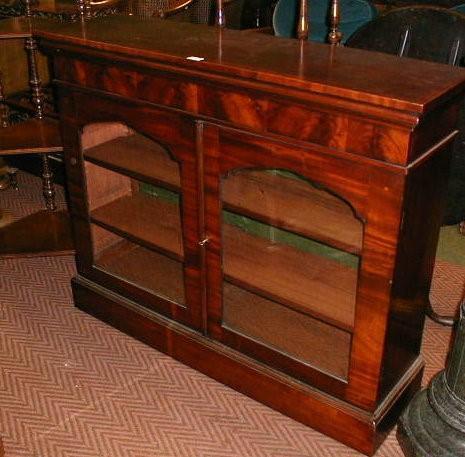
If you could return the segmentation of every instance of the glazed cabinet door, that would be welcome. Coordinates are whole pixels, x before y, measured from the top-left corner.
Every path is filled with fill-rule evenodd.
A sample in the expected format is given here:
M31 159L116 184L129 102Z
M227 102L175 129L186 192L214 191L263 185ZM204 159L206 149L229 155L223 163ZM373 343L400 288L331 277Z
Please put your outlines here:
M371 214L367 204L371 178L365 167L320 152L276 142L237 131L206 126L205 131L206 235L209 240L207 250L207 281L208 331L211 336L283 373L366 407L366 398L361 401L351 395L351 386L355 387L358 377L366 381L366 371L373 368L369 358L357 360L357 349L365 346L359 339L369 333L359 314L363 309L364 296L370 293L366 283L370 262L364 259L367 222ZM372 338L372 351L381 353L384 336L377 334ZM374 404L379 373L374 371L369 401ZM371 312L363 318L372 317L375 323L384 323L385 315ZM381 301L387 307L389 300L387 290ZM379 360L373 363L379 370Z
M146 307L194 327L201 325L198 205L197 159L194 122L175 114L161 110L120 103L107 99L74 94L73 118L66 122L65 137L73 217L78 243L77 253L79 274Z

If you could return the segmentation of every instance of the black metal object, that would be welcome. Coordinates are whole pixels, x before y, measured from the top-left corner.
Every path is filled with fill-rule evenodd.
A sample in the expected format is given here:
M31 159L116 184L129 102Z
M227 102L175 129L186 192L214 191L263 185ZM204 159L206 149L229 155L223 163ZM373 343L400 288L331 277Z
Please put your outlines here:
M401 417L397 432L397 436L405 455L409 457L456 457L465 456L465 301L460 308L460 318L457 325L454 342L446 368L434 378L427 389L418 393L411 402Z
M396 55L443 63L458 66L465 66L465 15L453 11L430 7L415 6L393 10L368 23L353 34L346 42L346 46L382 52ZM453 146L450 173L443 224L448 225L457 224L465 220L465 103L461 113L458 127L459 131ZM442 316L436 313L430 303L426 310L427 315L436 322L443 325L454 325L454 316ZM418 78L423 77L419 73Z

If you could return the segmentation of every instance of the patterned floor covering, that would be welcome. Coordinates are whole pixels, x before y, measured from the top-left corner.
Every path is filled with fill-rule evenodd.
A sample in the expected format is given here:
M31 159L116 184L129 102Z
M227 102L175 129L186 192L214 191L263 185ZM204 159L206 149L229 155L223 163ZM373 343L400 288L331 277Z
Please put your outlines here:
M69 283L74 273L73 257L46 257L0 260L0 433L4 440L6 457L334 457L356 457L360 454L230 389L121 333L73 307ZM440 312L451 311L459 301L465 280L465 267L452 265L442 261L437 263L431 300ZM450 338L450 330L427 321L423 348L426 364L425 382L443 366ZM0 193L0 207L9 207L16 216L40 208L38 181L21 174L19 191L10 190ZM403 455L392 432L377 453L377 457L399 457Z

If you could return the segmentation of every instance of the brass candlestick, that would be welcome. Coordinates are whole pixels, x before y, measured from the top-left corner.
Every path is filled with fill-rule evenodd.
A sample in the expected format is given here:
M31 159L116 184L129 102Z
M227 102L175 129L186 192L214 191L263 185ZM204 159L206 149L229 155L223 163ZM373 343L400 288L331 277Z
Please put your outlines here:
M296 33L298 40L308 40L309 32L308 8L307 0L300 0L299 7L299 11L297 27Z
M220 27L224 27L226 25L224 9L223 2L223 0L217 0L216 22L216 25Z
M330 8L330 30L328 36L328 40L330 44L335 45L339 45L342 39L342 34L339 29L340 21L340 5L339 0L332 0Z

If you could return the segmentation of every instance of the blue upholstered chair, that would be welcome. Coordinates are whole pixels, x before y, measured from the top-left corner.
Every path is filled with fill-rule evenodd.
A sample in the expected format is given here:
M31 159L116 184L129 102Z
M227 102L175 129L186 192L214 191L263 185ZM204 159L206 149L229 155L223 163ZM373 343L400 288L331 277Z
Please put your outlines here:
M349 38L356 30L367 22L376 17L377 11L373 4L367 0L340 0L341 14L340 30L343 34L343 42ZM299 0L279 0L275 8L273 19L273 26L276 35L284 37L295 37L299 5ZM309 39L313 41L326 42L329 29L328 15L330 7L330 0L308 0L310 31Z
M449 9L456 11L460 13L465 14L465 4L460 4L453 7Z

